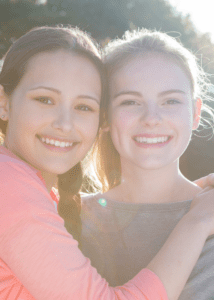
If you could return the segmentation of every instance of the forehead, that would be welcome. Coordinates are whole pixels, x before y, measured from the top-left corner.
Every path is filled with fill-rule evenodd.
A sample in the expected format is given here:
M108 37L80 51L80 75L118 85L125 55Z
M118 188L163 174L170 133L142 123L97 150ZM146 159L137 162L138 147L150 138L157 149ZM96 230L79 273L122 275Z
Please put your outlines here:
M61 72L63 76L63 74L66 69L70 70L70 72L77 72L82 73L90 71L94 71L98 73L97 69L90 59L79 54L66 51L62 50L57 50L59 51L42 52L37 54L30 59L27 65L26 73L27 72L31 72L32 74L36 72L37 70L39 71L43 70L46 76L46 72L51 73L51 71L57 72Z
M186 92L191 93L191 83L189 78L186 73L183 69L174 59L158 53L153 53L142 56L139 56L130 60L125 64L113 73L110 79L110 92L111 96L123 90L134 90L136 91L140 89L146 93L148 90L151 94L151 91L156 92L160 92L165 90L174 89L181 89Z
M96 93L101 94L101 81L99 72L94 64L86 57L77 54L64 51L60 51L48 52L43 52L36 55L30 59L25 70L24 76L22 78L19 84L23 89L27 89L36 85L41 85L45 84L58 87L63 90L65 88L72 87L73 90L78 89L81 84L82 92L89 89L93 89Z

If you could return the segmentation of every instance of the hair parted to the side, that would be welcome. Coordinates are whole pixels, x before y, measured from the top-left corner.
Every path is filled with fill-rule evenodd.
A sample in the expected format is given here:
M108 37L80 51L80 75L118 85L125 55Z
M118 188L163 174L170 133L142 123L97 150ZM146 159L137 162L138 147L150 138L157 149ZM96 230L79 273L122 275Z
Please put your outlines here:
M94 41L84 32L76 28L64 27L60 26L56 27L45 27L36 27L18 39L10 48L3 59L3 65L0 74L0 83L4 88L4 92L10 97L10 96L16 88L24 74L28 63L32 57L43 52L52 52L62 50L81 56L88 58L94 65L97 69L100 75L102 84L102 98L104 94L105 76L103 66L99 49ZM59 215L64 219L66 228L73 236L76 239L80 242L81 230L81 221L80 217L81 205L81 201L79 192L82 184L83 174L80 161L78 164L64 174L58 175L58 190L60 198L58 208ZM0 127L2 140L6 133L7 123L0 119ZM104 104L101 100L101 109Z
M111 41L107 45L104 50L103 58L107 73L108 80L110 80L112 75L133 59L147 55L154 54L160 54L174 60L184 71L187 75L190 81L192 90L193 102L199 98L203 100L202 110L210 117L206 119L202 119L201 125L205 127L210 127L213 123L213 113L211 108L206 103L207 101L212 100L209 96L209 92L210 82L207 75L199 65L196 56L188 50L179 42L174 38L164 33L157 31L152 31L145 29L135 31L127 31L122 38ZM110 132L101 129L93 150L93 154L92 161L96 175L101 183L103 192L105 192L121 183L121 172L120 157L111 140ZM107 94L107 98L105 111L108 112L110 99ZM106 118L103 124L109 124L108 115L107 113L103 116Z

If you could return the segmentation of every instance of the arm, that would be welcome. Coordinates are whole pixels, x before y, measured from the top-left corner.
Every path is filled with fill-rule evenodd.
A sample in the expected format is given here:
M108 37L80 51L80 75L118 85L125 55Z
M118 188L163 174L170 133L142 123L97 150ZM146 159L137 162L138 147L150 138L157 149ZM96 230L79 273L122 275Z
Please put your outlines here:
M40 300L66 300L70 299L75 300L128 300L136 299L163 300L167 299L165 290L161 282L156 275L149 270L143 270L132 280L123 286L115 288L109 287L107 282L97 273L96 269L92 268L88 259L86 259L78 248L77 243L65 230L63 221L56 212L49 194L37 176L26 167L26 169L22 166L8 163L6 169L4 164L0 164L0 185L1 189L0 206L0 257L5 262L12 272L8 279L14 274L35 299Z
M161 280L165 286L169 299L174 300L178 298L191 272L199 257L205 242L208 236L214 233L214 189L208 188L194 197L190 210L181 220L173 230L163 247L147 267L155 272Z
M109 287L105 280L98 275L95 269L91 267L89 260L84 257L77 247L77 242L68 234L63 225L63 220L57 215L53 206L49 195L39 179L33 174L26 174L27 170L23 170L16 166L17 173L14 173L14 168L10 166L10 173L7 168L0 173L1 193L0 235L0 257L4 260L14 273L35 298L39 300L48 299L56 300L73 299L91 299L95 300L98 299L109 300L118 299L122 300L129 299L167 299L162 283L159 280L153 273L148 270L142 270L137 276L122 287L113 288ZM181 289L188 277L187 275L184 279L175 275L175 269L179 267L182 276L187 268L185 275L190 273L197 258L192 260L186 267L186 263L191 255L191 249L185 249L186 244L178 243L178 246L186 250L181 254L177 252L177 247L173 246L174 241L183 236L182 231L186 233L185 220L184 223L173 232L171 238L160 252L160 256L156 256L155 261L149 266L161 279L165 286L167 291L171 297L173 290L176 289L176 296ZM208 233L204 230L204 240L198 242L198 256ZM190 226L186 238L191 237L195 228ZM183 264L178 266L178 262L173 260L178 257L178 253ZM172 264L169 266L168 261L171 254L173 258L169 260ZM175 251L175 255L171 252Z

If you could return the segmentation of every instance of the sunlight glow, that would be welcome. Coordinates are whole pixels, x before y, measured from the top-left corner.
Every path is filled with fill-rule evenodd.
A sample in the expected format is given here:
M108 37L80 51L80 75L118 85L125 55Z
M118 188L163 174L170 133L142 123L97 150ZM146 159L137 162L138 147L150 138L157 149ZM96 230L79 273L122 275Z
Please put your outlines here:
M214 5L213 1L207 0L200 1L192 0L168 0L178 11L183 13L184 15L189 14L191 15L191 19L193 22L197 30L204 33L208 32L211 33L212 40L214 41Z
M47 4L48 1L46 0L36 0L36 4L39 5L43 5Z

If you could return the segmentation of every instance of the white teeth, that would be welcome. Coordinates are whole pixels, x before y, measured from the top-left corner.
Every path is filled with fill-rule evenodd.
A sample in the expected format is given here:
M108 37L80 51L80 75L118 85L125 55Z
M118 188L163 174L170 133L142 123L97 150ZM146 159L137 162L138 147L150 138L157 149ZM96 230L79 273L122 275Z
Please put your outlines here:
M166 142L168 140L168 136L166 136L164 137L149 138L143 137L135 137L134 139L138 142L140 143L153 144Z
M73 143L66 142L62 142L55 140L47 138L42 137L41 139L43 143L54 145L54 146L63 148L65 147L69 147L73 145Z
M65 142L61 142L60 145L60 147L65 147Z

